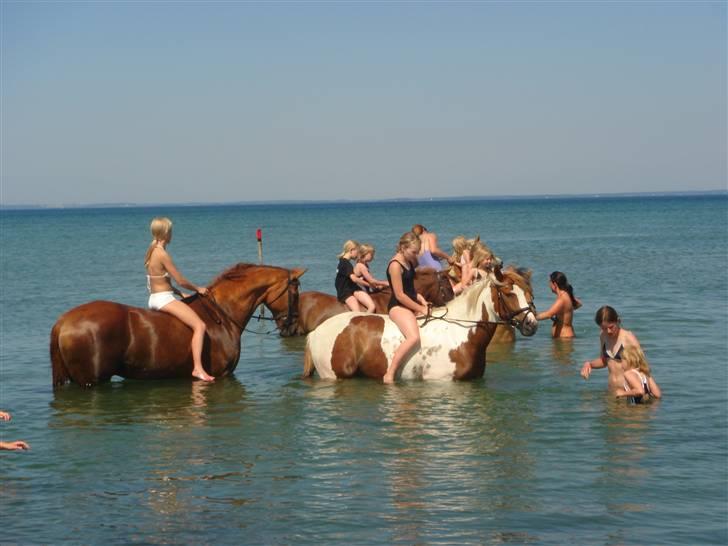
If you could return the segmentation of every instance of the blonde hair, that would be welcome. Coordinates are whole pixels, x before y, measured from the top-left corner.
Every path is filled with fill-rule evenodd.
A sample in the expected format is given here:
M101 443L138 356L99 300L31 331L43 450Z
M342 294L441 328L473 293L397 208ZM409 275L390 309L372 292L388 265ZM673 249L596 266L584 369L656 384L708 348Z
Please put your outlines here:
M371 254L373 260L375 253L375 249L373 245L364 243L359 245L358 249L359 259L360 259L367 254Z
M458 262L463 253L468 247L468 242L464 236L456 236L452 241L452 245L454 253L452 258Z
M421 242L418 236L412 231L408 231L403 234L400 238L396 251L399 252L416 244L418 252L421 245Z
M651 376L650 366L641 348L637 346L624 346L622 355L622 359L625 363L627 369L636 369L647 376Z
M355 249L358 249L359 245L359 243L353 240L347 240L344 244L342 248L342 252L336 257L341 258L342 258L348 253Z
M471 255L472 263L477 267L481 267L483 261L488 258L493 258L493 254L491 250L483 243L478 240L474 240L471 246Z
M169 218L165 217L155 217L151 222L150 229L153 239L149 246L145 256L144 263L145 267L148 266L153 251L159 241L168 241L171 236L173 224Z

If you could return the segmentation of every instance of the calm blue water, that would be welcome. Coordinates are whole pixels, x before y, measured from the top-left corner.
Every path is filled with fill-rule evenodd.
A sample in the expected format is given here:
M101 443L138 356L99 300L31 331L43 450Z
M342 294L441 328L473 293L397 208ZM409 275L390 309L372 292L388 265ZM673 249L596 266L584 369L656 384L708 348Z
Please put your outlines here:
M33 448L27 453L0 452L0 541L24 543L80 543L417 544L725 544L728 540L728 374L726 370L728 303L728 200L724 196L269 206L143 208L92 210L1 211L0 216L0 407L13 413L13 421L0 424L2 440L25 439ZM237 261L257 261L255 228L263 228L266 263L307 267L302 289L332 291L337 252L347 237L374 244L379 251L371 269L379 278L400 234L419 222L438 234L444 249L455 235L481 235L504 260L533 269L536 303L542 310L553 301L546 278L552 270L565 271L585 306L576 313L577 338L572 344L551 341L547 324L532 338L520 338L515 346L490 350L485 380L471 383L403 383L390 388L365 380L331 383L301 379L303 341L246 333L236 377L208 385L179 381L142 382L119 381L87 391L73 386L52 392L47 342L50 328L62 311L97 298L144 306L146 298L142 261L148 241L147 223L157 213L175 220L175 237L170 250L180 268L195 282L204 283ZM587 383L579 377L580 364L598 353L598 331L592 315L603 303L613 305L642 342L665 396L660 403L642 407L616 403L606 392L606 371L597 371ZM269 322L252 326L265 332Z

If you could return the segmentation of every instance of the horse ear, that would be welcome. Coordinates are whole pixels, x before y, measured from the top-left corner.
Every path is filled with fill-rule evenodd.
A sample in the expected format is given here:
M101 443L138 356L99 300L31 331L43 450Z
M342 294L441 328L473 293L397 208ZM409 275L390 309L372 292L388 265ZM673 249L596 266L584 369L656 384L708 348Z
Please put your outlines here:
M307 268L295 268L291 270L291 277L295 279L297 279L301 277L307 270Z
M494 271L496 278L499 282L503 282L504 281L504 277L502 271L502 267L501 265L497 265L494 269Z

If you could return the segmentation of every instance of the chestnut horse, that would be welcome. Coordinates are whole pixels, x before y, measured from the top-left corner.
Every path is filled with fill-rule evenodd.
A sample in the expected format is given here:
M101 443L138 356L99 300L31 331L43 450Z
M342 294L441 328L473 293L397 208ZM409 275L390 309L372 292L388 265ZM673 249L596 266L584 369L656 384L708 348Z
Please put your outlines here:
M515 271L501 272L499 267L483 279L476 282L445 306L433 309L432 316L420 320L420 346L400 367L402 379L451 379L458 380L482 378L486 367L485 352L498 324L507 323L517 327L524 336L534 335L538 326L529 282ZM330 379L360 376L381 379L390 365L393 354L403 339L400 329L387 316L359 313L343 313L326 321L308 335L304 358L304 377L311 375L315 369L321 378Z
M54 387L71 381L86 387L108 381L115 375L126 378L151 379L191 376L192 362L190 343L192 332L185 324L169 314L107 301L94 301L71 309L58 319L51 331L50 350ZM298 293L299 279L306 269L290 270L278 267L246 264L237 264L219 275L208 288L207 296L196 295L185 300L206 323L206 335L203 347L203 366L209 374L218 377L232 373L238 362L241 348L240 337L247 323L258 306L264 304L269 308L279 329L286 333L297 329Z
M298 329L291 335L305 335L312 331L319 325L332 316L349 311L346 305L338 301L335 296L317 291L309 291L300 293ZM453 289L444 271L438 272L432 268L417 268L415 279L415 288L424 298L435 306L442 306L454 297ZM370 294L376 306L375 313L386 314L391 292L389 288L384 289ZM280 335L285 335L282 331Z

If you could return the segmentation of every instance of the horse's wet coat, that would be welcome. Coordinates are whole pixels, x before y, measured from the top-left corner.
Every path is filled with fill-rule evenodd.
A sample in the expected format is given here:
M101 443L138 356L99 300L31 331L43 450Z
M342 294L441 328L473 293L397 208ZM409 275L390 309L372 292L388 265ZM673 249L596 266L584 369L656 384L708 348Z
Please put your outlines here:
M400 367L401 379L470 379L482 377L485 369L485 350L501 317L529 307L530 297L519 284L512 282L500 289L507 291L500 298L497 290L491 290L495 285L495 279L490 278L475 284L446 306L433 310L433 317L423 324L424 319L420 319L420 346ZM322 379L348 378L358 375L374 378L381 378L391 362L393 354L403 339L400 330L388 316L359 313L343 313L330 318L309 335L306 348L306 364L304 375L310 374L314 367ZM522 312L529 325L529 333L535 330L536 321L532 311Z
M69 310L60 317L51 331L50 350L54 386L72 381L85 387L107 381L115 375L127 378L146 379L191 376L192 360L190 345L191 329L170 314L106 301L94 301ZM202 354L203 366L208 373L217 377L229 374L236 368L240 354L240 335L256 308L263 303L271 310L279 328L294 328L298 309L298 278L304 273L303 269L290 270L277 267L246 264L236 264L212 282L207 297L193 297L185 301L207 325Z

